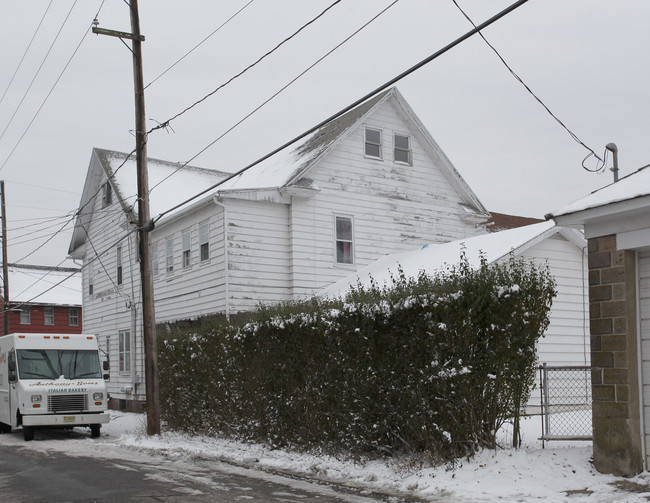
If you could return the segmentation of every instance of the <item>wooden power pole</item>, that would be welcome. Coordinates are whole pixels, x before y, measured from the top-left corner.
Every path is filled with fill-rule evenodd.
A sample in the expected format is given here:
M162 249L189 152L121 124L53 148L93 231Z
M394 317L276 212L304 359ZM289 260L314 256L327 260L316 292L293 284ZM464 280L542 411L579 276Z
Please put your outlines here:
M3 318L4 324L3 329L4 335L9 334L10 327L9 324L9 284L8 271L7 248L7 233L6 218L5 195L5 184L3 179L0 183L0 205L2 225L2 250L3 272Z
M155 334L155 318L153 285L151 239L150 232L152 228L150 215L147 158L147 145L143 73L141 43L144 39L140 32L138 5L137 0L130 0L131 33L127 33L101 29L95 26L93 32L132 40L133 68L135 103L135 123L138 205L139 245L142 298L143 332L145 356L145 380L147 423L147 435L160 435L159 383L158 378L157 353Z

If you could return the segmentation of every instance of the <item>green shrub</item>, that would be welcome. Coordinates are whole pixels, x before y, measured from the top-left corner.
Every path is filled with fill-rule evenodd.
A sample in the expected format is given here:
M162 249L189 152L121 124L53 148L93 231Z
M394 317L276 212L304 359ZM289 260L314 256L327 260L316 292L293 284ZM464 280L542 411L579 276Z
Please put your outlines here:
M413 279L401 273L387 285L356 286L342 299L318 299L260 308L247 324L216 323L198 333L173 333L159 340L160 387L163 418L169 428L260 442L275 447L287 447L361 456L425 453L435 459L451 460L485 447L496 448L496 432L507 419L515 421L514 445L519 445L518 418L528 399L535 375L536 342L547 328L555 284L547 268L511 258L507 264L488 265L483 258L478 268L472 268L463 254L458 265L432 275L422 273Z

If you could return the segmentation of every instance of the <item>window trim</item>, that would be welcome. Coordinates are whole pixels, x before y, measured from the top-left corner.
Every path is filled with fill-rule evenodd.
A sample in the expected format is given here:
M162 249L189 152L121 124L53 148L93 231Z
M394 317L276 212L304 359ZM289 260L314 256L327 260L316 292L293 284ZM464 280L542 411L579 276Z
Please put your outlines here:
M413 161L412 152L412 147L411 136L409 135L397 132L393 132L393 161L398 164L411 166ZM396 137L406 138L408 145L408 149L398 148L397 143ZM408 161L398 160L397 157L397 151L403 152L407 152Z
M334 214L334 261L337 266L354 266L355 262L355 247L354 242L355 233L354 218L350 215ZM339 238L337 224L339 219L349 220L350 224L351 238L347 239ZM338 244L339 242L350 243L350 262L345 262L339 261Z
M44 306L44 325L49 326L54 326L55 322L55 311L53 306ZM50 318L51 322L52 323L48 323L48 318Z
M118 372L126 374L131 372L131 334L130 330L119 330L118 333ZM128 337L127 341L128 343L128 349L124 339Z
M78 327L79 325L79 308L75 307L71 307L69 308L68 319L68 325L71 326Z
M191 228L187 228L181 232L181 264L183 269L187 269L191 267L191 240L192 242Z
M383 160L383 150L382 145L383 141L383 133L382 129L368 126L364 126L364 157L377 160ZM368 131L371 131L379 133L379 139L378 143L368 141ZM368 145L378 146L379 150L379 155L377 156L368 153Z

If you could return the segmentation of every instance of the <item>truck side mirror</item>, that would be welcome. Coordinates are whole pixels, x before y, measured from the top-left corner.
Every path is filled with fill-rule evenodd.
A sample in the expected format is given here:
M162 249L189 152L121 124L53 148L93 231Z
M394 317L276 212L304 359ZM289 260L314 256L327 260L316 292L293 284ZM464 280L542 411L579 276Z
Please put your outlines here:
M108 373L104 373L106 374L103 374L103 378L104 380L108 380L110 379L110 375Z
M103 361L103 369L104 371L108 371L110 369L110 365L109 361Z
M8 381L11 382L15 382L17 379L16 365L15 354L12 350L9 354L7 362L8 368Z

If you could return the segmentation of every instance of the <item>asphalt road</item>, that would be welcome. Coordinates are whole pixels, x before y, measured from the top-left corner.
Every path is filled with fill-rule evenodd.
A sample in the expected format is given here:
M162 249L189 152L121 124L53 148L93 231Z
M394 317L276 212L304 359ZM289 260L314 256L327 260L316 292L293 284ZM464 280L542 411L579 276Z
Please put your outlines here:
M298 502L341 503L403 502L408 500L395 496L372 494L363 490L265 472L218 461L184 456L137 452L114 448L97 442L96 455L65 454L65 443L71 441L92 442L82 428L74 431L53 431L38 432L36 441L24 443L20 431L0 436L0 499L1 503L126 502L281 502L285 503Z

